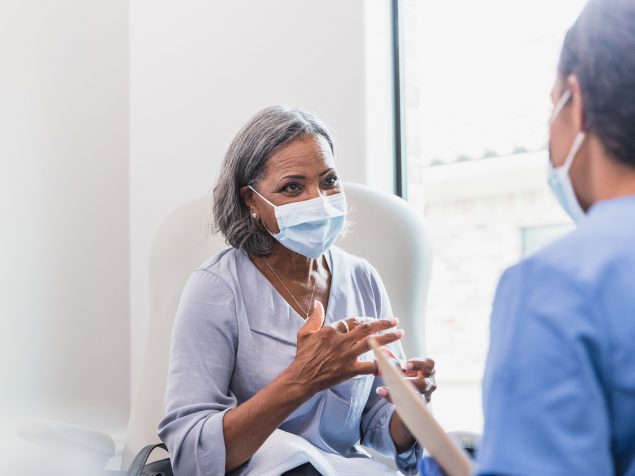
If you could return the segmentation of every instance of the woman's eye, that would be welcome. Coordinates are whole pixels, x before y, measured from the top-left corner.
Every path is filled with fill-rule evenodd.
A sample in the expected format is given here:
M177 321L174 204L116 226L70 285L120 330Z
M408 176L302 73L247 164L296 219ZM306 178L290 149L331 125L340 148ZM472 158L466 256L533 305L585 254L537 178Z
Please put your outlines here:
M333 186L337 185L339 180L337 176L330 176L332 177L328 177L325 181L325 184L328 186Z
M288 192L296 192L302 189L295 183L290 183L286 185L285 185L283 189L283 191Z

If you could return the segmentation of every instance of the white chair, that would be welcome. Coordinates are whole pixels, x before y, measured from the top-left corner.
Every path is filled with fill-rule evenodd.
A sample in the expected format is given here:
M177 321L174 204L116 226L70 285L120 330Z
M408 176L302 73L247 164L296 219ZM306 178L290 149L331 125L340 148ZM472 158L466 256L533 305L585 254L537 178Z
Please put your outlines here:
M172 212L157 230L152 246L150 261L150 284L151 316L140 377L135 390L122 458L122 469L126 469L138 451L146 445L158 442L157 427L162 415L167 376L172 325L183 287L192 270L226 246L221 236L210 234L211 204L209 198L203 197L184 204ZM376 267L382 277L390 297L395 316L400 318L400 325L406 332L403 342L407 356L425 356L425 307L431 269L432 255L429 237L425 224L419 213L405 201L393 195L379 192L360 184L346 183L345 188L351 212L350 218L351 224L350 232L338 241L337 245L351 253L365 258ZM104 452L113 446L103 442ZM151 461L165 456L157 454Z

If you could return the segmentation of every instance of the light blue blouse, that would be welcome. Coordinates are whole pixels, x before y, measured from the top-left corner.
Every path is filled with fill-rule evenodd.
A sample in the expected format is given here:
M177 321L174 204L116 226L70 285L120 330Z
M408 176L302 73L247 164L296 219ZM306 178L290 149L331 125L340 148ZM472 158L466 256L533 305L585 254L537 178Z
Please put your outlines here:
M159 436L169 449L175 473L179 476L207 476L224 474L226 452L222 419L227 411L246 401L268 384L291 363L296 354L296 334L305 322L289 305L242 251L231 248L208 260L192 273L183 292L174 324L164 414L158 429ZM375 388L383 383L381 377L360 376L318 393L292 413L279 427L283 430L301 436L321 450L349 457L369 457L358 443L394 458L398 468L406 474L416 474L416 461L423 451L418 444L398 455L389 431L389 422L395 407L375 394ZM352 316L383 318L393 316L386 291L377 272L367 261L333 247L326 254L332 274L330 294L325 319L325 325ZM400 358L404 357L400 344L392 348Z

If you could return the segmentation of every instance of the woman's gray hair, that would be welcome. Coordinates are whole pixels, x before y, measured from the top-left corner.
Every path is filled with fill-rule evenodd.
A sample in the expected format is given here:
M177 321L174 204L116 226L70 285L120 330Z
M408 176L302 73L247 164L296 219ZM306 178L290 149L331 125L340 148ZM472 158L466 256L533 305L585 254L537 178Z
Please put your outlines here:
M213 214L215 231L220 231L229 245L235 248L243 250L250 255L264 256L270 253L275 240L260 221L253 218L248 208L240 196L240 188L249 185L255 188L263 174L267 160L278 149L296 139L308 136L323 137L328 143L333 153L334 147L332 137L322 122L312 114L302 110L285 108L280 106L272 106L262 110L250 119L237 134L228 148L218 180L213 190Z

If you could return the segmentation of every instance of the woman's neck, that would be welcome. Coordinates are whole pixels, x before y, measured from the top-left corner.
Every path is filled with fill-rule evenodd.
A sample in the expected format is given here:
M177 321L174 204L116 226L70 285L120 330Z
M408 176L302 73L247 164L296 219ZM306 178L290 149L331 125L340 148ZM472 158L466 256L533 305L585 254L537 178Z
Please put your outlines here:
M285 247L279 243L274 243L271 254L265 257L268 262L280 276L296 282L300 282L310 284L313 280L313 273L319 272L322 265L322 258L314 259L308 258L293 251Z

